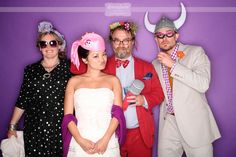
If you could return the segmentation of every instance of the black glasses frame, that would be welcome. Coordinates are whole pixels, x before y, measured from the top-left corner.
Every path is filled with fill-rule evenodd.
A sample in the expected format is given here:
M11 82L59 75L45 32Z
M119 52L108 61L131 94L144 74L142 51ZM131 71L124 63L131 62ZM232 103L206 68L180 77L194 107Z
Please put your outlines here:
M159 38L160 39L164 39L165 37L170 38L174 36L177 32L173 31L175 32L170 32L165 34L159 33L155 33L155 37Z

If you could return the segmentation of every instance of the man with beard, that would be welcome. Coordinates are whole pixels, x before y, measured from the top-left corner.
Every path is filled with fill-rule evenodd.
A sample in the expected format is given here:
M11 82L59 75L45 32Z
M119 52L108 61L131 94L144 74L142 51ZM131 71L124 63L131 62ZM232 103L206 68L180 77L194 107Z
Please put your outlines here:
M152 64L137 58L133 56L132 52L135 44L135 37L137 28L135 24L131 22L115 22L110 25L110 33L109 37L112 47L114 54L108 61L105 71L109 73L117 76L120 80L123 90L123 98L126 98L123 104L123 108L126 120L127 134L125 143L121 147L121 156L124 157L128 156L129 157L151 157L152 153L152 147L154 140L154 120L152 114L152 108L158 104L163 101L163 94L159 80L156 72ZM144 88L139 95L135 95L129 96L126 95L129 88L135 79L141 80L144 84ZM131 105L125 106L127 100Z
M165 17L161 18L156 25L149 24L147 12L145 18L145 25L148 30L154 34L157 45L160 52L158 53L157 58L153 62L154 67L158 73L164 93L165 97L160 109L158 147L158 157L178 157L182 156L184 150L188 157L213 157L213 153L212 142L221 137L211 110L208 104L205 94L209 87L210 81L210 62L203 49L199 46L185 45L177 41L179 37L178 30L184 22L186 17L186 12L184 7L182 4L182 13L179 19L175 21L173 21Z

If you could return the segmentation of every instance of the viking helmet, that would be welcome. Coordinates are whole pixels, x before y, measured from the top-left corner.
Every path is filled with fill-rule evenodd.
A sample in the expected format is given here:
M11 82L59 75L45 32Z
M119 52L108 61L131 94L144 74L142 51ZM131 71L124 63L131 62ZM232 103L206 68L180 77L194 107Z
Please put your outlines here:
M166 17L162 17L161 20L158 21L156 25L151 24L149 21L148 16L148 12L145 13L145 16L144 21L146 29L152 33L153 33L157 32L160 28L167 27L172 29L176 31L184 24L186 17L186 10L182 2L181 5L181 13L180 17L177 20L173 21L171 20Z
M155 32L156 32L161 28L167 27L172 29L176 31L177 31L177 29L173 21L169 19L166 17L162 17L160 21L159 20L155 27Z

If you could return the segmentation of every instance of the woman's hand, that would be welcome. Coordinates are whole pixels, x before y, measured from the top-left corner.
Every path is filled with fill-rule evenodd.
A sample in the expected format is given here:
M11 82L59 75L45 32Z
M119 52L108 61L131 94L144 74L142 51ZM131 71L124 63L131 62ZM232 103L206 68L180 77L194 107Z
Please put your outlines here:
M95 152L99 154L103 154L106 150L108 145L109 140L107 136L106 138L104 135L104 137L97 141L95 145Z
M7 136L8 136L9 139L12 135L13 136L17 137L17 135L16 130L8 130Z
M94 154L95 152L95 143L87 139L83 138L81 138L79 144L83 150L89 154Z

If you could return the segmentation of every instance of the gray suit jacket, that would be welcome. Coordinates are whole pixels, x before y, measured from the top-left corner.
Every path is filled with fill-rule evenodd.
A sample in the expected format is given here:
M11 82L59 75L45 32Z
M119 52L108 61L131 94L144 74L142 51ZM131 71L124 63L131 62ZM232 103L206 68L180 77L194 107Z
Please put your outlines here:
M183 137L187 144L193 147L199 147L211 143L215 140L221 137L221 136L214 118L211 110L208 104L205 94L209 87L211 74L210 71L210 62L207 56L202 48L197 46L184 45L180 43L178 51L183 51L185 55L182 59L177 58L176 65L174 69L171 74L173 78L173 105L176 119L178 127ZM160 63L156 60L152 62L157 72L164 92L165 98L167 98L166 87L163 78L162 71ZM165 99L161 105L160 111L159 132L160 132L163 126L164 119L166 115L166 104L167 100Z

